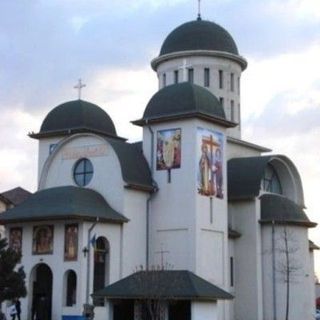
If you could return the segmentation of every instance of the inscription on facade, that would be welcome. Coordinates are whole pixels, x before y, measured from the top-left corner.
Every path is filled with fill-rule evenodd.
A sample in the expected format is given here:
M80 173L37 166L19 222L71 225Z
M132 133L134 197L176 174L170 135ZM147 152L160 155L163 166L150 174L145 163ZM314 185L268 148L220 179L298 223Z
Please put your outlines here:
M101 157L107 155L107 150L108 152L107 146L104 144L101 144L97 145L92 145L77 147L72 147L64 149L62 153L62 159L64 160L75 159L84 158Z

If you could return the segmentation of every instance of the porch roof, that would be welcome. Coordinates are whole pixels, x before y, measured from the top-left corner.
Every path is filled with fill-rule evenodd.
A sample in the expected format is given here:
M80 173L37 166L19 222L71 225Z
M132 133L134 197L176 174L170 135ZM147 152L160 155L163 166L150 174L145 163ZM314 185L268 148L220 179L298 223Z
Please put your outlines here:
M139 271L108 286L103 289L96 291L92 296L99 296L111 299L141 299L176 300L200 300L209 301L233 299L232 295L220 288L205 280L191 272L186 270L152 270L148 271Z

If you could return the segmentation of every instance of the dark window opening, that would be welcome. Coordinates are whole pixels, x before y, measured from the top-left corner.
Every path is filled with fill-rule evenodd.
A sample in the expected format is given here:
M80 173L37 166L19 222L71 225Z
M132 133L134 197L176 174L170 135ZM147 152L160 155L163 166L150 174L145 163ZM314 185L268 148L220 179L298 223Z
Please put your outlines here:
M209 68L205 68L204 71L204 85L205 87L209 87L210 85L210 70Z
M231 100L230 103L230 117L231 121L235 121L235 111L234 100Z
M168 319L171 320L191 320L191 305L190 301L174 301L169 304L169 315Z
M224 107L224 99L225 98L221 97L220 96L219 101L222 107Z
M234 261L233 257L230 257L230 286L233 287L234 285Z
M194 69L190 68L188 70L188 82L190 83L194 83Z
M76 296L77 278L76 273L73 271L69 271L67 274L66 300L66 306L72 306L76 304Z
M163 87L167 86L166 85L166 76L165 72L162 76Z
M224 79L223 75L223 71L221 70L219 70L219 88L222 89L223 89L224 85L223 84L224 80L223 77Z
M179 83L179 74L178 70L175 70L174 73L174 83L177 84Z
M230 89L233 93L234 89L234 75L232 72L230 75Z

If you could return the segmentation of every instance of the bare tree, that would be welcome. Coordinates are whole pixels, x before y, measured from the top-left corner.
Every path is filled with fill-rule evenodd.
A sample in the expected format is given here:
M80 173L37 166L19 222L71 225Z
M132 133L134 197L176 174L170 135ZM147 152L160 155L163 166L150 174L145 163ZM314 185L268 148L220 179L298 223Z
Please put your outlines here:
M143 293L139 299L141 311L143 319L158 320L163 320L165 317L165 308L167 304L173 297L170 293L171 289L175 286L177 279L173 278L170 282L167 281L168 271L171 266L167 264L163 266L152 266L151 268L144 270L141 266L139 270L138 268L136 271L137 282L140 287L140 291Z
M282 226L281 232L277 240L277 244L275 249L278 254L279 258L276 263L276 271L279 276L280 280L284 282L286 286L285 311L285 320L289 320L290 298L290 294L291 284L294 283L302 267L299 261L296 256L299 250L299 245L297 241L294 236L293 232L285 225Z

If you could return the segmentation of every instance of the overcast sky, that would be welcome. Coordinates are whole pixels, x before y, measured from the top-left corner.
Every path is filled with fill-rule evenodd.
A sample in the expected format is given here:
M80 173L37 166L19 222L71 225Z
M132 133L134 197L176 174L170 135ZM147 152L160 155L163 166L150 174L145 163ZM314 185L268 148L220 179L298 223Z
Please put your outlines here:
M19 185L31 191L36 191L37 169L37 141L27 137L27 132L38 132L42 121L47 113L58 104L77 98L77 93L73 87L80 76L87 85L83 92L83 99L96 103L107 111L114 121L119 135L134 141L141 139L141 131L128 122L140 118L148 101L157 89L157 79L150 66L151 59L157 56L163 41L170 31L182 23L195 19L197 14L197 0L33 0L0 0L0 192L10 189ZM248 67L242 77L241 106L243 136L245 140L272 148L274 152L288 155L295 163L303 179L308 216L311 220L320 223L320 219L317 199L320 177L319 155L320 121L320 0L202 0L202 17L220 24L230 32L237 43L240 54L248 60ZM310 237L320 245L320 227L310 232ZM317 272L320 277L320 259L317 259Z

